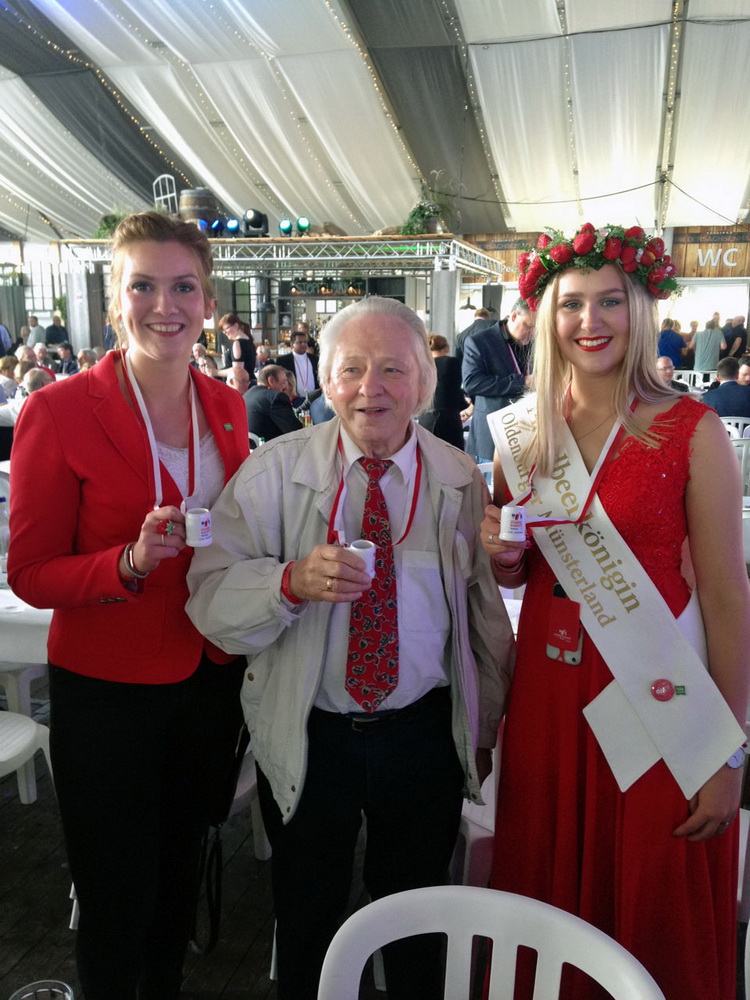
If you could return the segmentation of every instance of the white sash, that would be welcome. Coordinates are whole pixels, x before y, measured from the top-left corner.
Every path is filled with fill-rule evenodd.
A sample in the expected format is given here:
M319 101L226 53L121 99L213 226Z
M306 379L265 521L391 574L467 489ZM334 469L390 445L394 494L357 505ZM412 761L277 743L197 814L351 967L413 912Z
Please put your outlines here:
M589 474L567 425L561 451L550 478L534 477L526 512L536 543L570 599L579 602L581 621L615 678L583 711L623 792L658 760L663 758L686 798L691 798L745 740L745 735L705 667L705 640L696 592L678 623L663 598L612 523L596 494L582 522L570 523L581 517L596 472ZM529 473L521 458L536 419L533 395L487 417L510 492L515 497L529 490ZM651 685L662 678L671 682L679 693L666 702L652 696ZM568 523L533 526L535 519L568 521Z

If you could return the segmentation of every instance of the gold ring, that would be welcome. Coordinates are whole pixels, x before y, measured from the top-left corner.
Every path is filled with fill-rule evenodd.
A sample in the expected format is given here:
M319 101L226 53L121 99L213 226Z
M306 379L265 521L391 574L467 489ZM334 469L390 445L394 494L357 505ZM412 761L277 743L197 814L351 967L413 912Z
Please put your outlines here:
M333 591L333 579L329 577L326 581L326 589L329 593Z
M164 547L165 544L165 535L163 534L160 535L161 538L161 542Z

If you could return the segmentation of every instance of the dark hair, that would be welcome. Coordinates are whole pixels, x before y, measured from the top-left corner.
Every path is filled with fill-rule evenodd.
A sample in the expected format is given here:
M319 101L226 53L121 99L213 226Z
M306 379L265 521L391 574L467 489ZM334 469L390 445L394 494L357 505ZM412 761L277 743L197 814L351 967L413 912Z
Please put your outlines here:
M429 346L431 351L443 351L447 349L449 345L447 340L444 336L437 334L429 334Z
M716 321L712 319L711 319L706 322L706 327L704 328L712 330L716 329Z
M71 343L67 341L62 341L58 346L58 350L62 349L70 351L72 353L73 349Z
M721 377L725 380L736 380L738 376L740 366L738 360L733 357L726 357L718 362L717 369L717 378Z
M210 300L214 294L211 279L213 260L210 245L204 233L195 225L155 211L146 211L125 216L115 229L112 241L112 261L110 283L112 297L109 312L110 323L120 333L119 315L121 311L120 289L122 278L124 252L134 244L142 242L156 242L160 243L177 242L193 253L197 262L205 299Z

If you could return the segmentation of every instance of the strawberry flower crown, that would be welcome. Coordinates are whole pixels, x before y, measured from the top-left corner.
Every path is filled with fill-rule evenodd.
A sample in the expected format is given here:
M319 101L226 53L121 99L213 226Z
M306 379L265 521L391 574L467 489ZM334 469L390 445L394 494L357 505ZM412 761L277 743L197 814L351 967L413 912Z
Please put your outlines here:
M531 310L535 312L547 285L554 275L572 266L582 270L593 269L597 270L609 263L619 263L625 273L634 275L656 299L666 299L677 286L674 276L676 272L669 255L665 253L665 244L660 237L647 237L643 229L635 226L626 230L622 227L610 225L597 229L587 222L572 237L559 230L552 230L539 236L536 247L518 255L518 265L520 272L519 291Z

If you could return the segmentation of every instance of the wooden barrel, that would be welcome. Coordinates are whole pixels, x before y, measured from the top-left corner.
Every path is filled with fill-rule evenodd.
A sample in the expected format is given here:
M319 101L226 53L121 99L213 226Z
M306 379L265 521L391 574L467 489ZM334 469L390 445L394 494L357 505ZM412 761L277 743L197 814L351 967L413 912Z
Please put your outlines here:
M184 221L204 220L209 226L216 219L218 213L216 199L210 189L206 188L181 189L179 201L179 216Z

